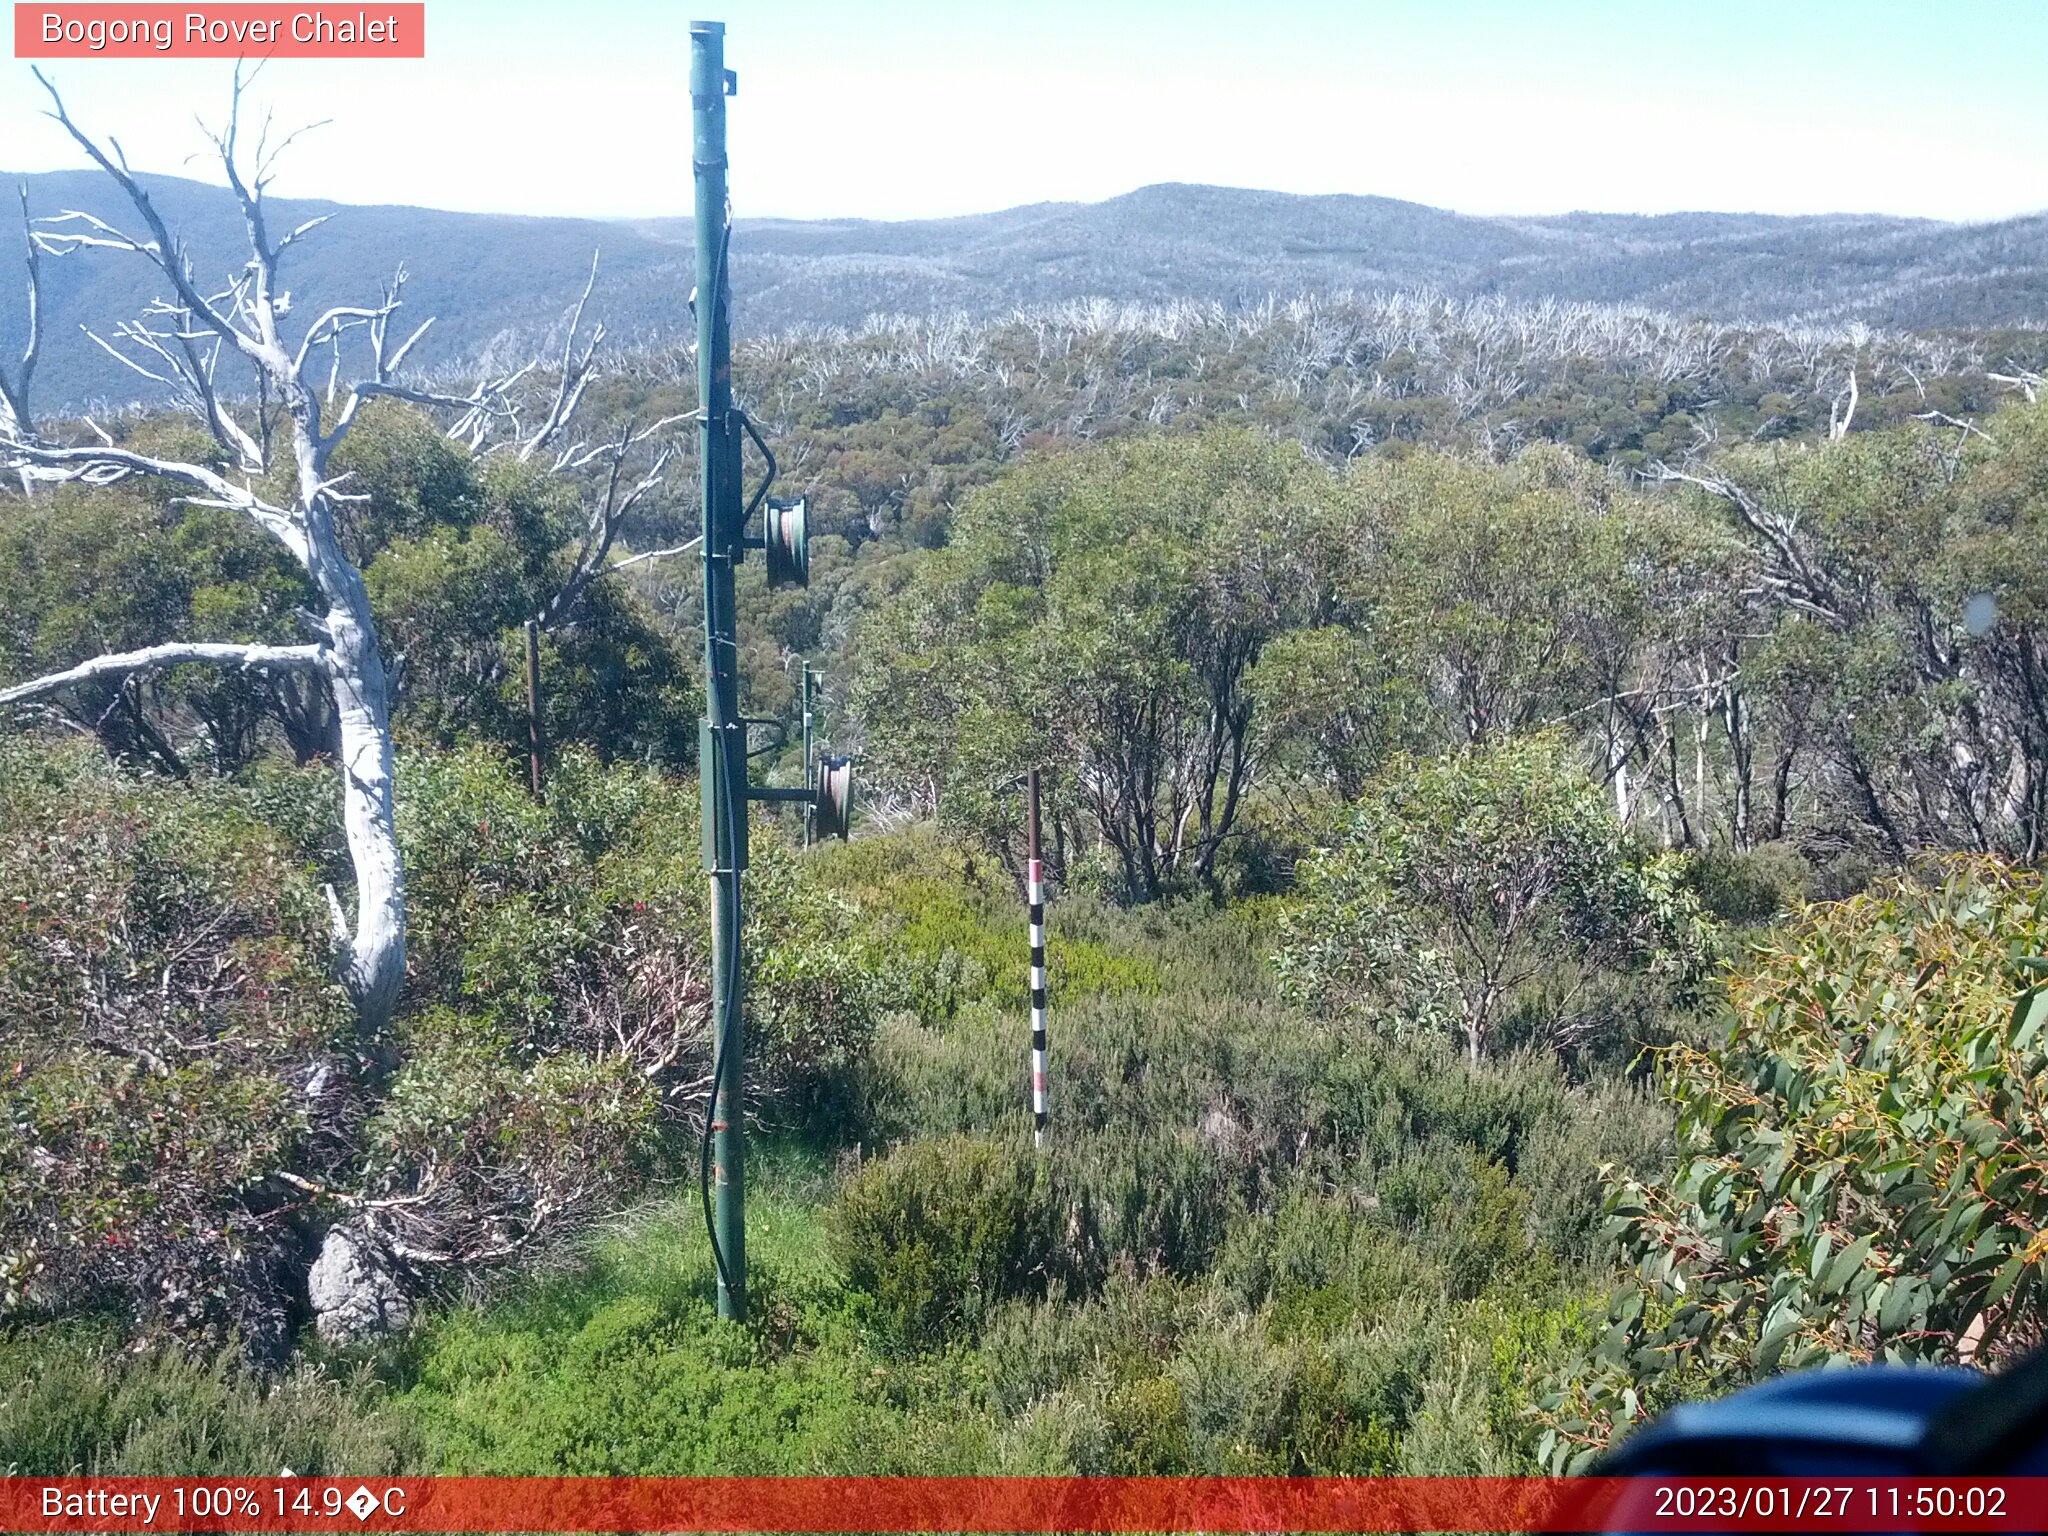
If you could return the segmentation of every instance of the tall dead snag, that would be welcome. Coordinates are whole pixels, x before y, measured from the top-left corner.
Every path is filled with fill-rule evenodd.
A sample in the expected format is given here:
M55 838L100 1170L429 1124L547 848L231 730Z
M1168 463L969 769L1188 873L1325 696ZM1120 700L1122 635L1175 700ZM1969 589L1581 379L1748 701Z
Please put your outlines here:
M66 212L30 225L31 317L36 316L36 257L104 248L141 258L155 267L169 287L141 316L92 339L135 371L167 388L209 431L231 468L153 457L123 448L89 422L68 443L38 431L27 410L26 387L40 333L32 322L28 361L8 384L0 417L0 464L27 482L106 484L142 475L183 487L185 504L239 511L283 544L307 572L322 607L302 615L310 637L304 645L172 644L107 656L0 691L0 705L36 699L85 679L116 677L155 667L202 662L308 677L330 693L336 717L345 832L356 882L353 921L330 891L341 974L367 1028L381 1027L394 1006L404 971L406 916L403 874L393 815L393 750L389 722L389 678L374 627L364 580L337 538L336 511L353 497L327 467L366 398L407 392L393 380L427 325L393 344L392 322L401 305L402 270L375 305L329 308L289 344L279 325L291 302L279 285L280 258L326 219L313 219L279 235L270 228L264 197L278 156L294 135L271 145L267 122L246 161L240 135L244 79L238 66L226 126L211 136L245 223L250 259L222 290L202 289L185 246L170 230L114 139L103 147L73 123L54 85L37 73L53 104L49 114L121 189L140 224L135 234L82 210ZM325 404L307 377L309 363L325 347L339 363L343 338L368 352L369 370L338 399L331 380ZM221 365L254 381L249 394L274 406L238 416ZM288 479L288 493L258 489Z
M26 339L22 359L12 372L0 364L0 433L26 435L30 429L29 391L39 354L42 336L42 316L40 300L40 253L30 215L25 182L18 189L22 214L27 274ZM25 493L32 483L25 474L21 479Z

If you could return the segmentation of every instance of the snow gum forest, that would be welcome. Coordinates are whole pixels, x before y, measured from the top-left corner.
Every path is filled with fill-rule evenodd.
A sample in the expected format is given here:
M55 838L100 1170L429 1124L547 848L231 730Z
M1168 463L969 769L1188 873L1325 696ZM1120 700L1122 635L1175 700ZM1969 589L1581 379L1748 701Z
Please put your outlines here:
M2042 1339L2048 1275L2048 543L2048 339L2026 306L1919 291L1912 329L1841 319L1722 320L1580 299L1341 286L1268 299L1062 297L987 312L750 329L742 288L734 385L812 519L807 588L740 573L740 667L761 784L801 784L802 662L820 670L815 735L858 763L853 836L809 847L786 806L755 807L747 885L751 1316L720 1321L697 1181L711 1084L711 936L696 773L704 684L694 357L686 344L613 318L651 300L585 248L497 339L442 352L402 268L316 292L296 264L349 221L281 215L265 196L276 147L232 119L217 137L227 222L190 229L55 97L98 200L23 204L0 370L0 1469L29 1473L1515 1473L1569 1469L1668 1405L1822 1361L2006 1362ZM1032 1141L1022 773L1043 775L1052 1123ZM140 297L60 328L82 270L122 272ZM120 393L72 389L80 349L122 364Z

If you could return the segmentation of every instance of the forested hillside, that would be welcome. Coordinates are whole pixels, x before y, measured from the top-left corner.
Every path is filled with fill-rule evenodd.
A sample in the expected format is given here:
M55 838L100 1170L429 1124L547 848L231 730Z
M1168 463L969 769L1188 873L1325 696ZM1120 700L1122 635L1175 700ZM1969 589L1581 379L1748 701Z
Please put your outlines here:
M1051 204L968 218L909 223L741 221L734 246L756 324L857 323L867 314L990 313L1084 297L1145 302L1191 299L1236 306L1278 295L1423 290L1458 298L1556 299L1644 306L1688 317L1838 321L1918 327L2038 322L2048 299L2048 223L2036 215L1976 227L1872 216L1836 215L1790 218L1711 213L1652 216L1573 214L1537 219L1475 217L1381 197L1292 195L1222 187L1159 184L1095 204ZM635 227L675 238L683 224L655 219Z
M259 233L252 284L219 301L155 270L267 384L238 394L182 372L185 408L8 414L0 439L0 1468L27 1472L1508 1473L1577 1466L1648 1413L1795 1365L1885 1359L2003 1363L2042 1338L2048 916L2048 418L2040 331L1691 319L1556 298L1316 295L1289 302L1068 303L1007 315L749 334L734 360L741 400L811 515L810 585L769 590L757 559L742 566L740 668L759 781L800 777L798 661L825 672L818 735L859 760L854 837L808 849L787 809L756 808L747 878L753 1312L718 1321L699 1189L710 1094L710 943L696 759L702 696L693 360L567 281L536 362L508 341L484 383L433 362L398 382L418 288L331 325L338 367L269 343L279 302ZM1043 1149L1031 1137L1021 794L1028 767L1044 777L1054 1107ZM1631 225L1584 218L1478 228L1496 263L1538 241L1627 244L1657 272L1685 239L1754 254L1785 228L1752 221ZM529 623L539 661L539 782L524 671ZM1826 226L1906 248L1929 230Z
M2037 215L1972 226L1855 214L1784 217L1708 213L1649 216L1573 213L1550 218L1480 218L1374 196L1309 197L1224 187L1156 185L1096 204L1042 204L953 219L899 222L738 218L732 248L740 333L862 326L875 316L998 319L1011 311L1099 299L1115 305L1197 303L1235 311L1312 295L1422 293L1449 298L1629 305L1681 318L1922 329L2037 325L2048 319L2048 221ZM427 365L506 355L547 333L602 249L604 302L616 334L644 344L681 333L691 257L687 216L618 221L499 217L279 198L271 205L286 228L317 216L332 220L293 257L299 291L318 293L379 285L403 262L414 275L413 303L440 318L417 359ZM52 263L46 277L50 317L59 335L133 316L149 296L143 266L104 261ZM239 217L227 188L164 176L143 178L175 226L192 232L195 269L205 274L233 272ZM45 387L50 404L149 399L147 383L93 347L67 347L47 359ZM69 171L19 177L37 217L77 208L103 218L117 211L102 177ZM17 347L21 315L0 310L0 346ZM683 187L649 184L649 205L681 200Z

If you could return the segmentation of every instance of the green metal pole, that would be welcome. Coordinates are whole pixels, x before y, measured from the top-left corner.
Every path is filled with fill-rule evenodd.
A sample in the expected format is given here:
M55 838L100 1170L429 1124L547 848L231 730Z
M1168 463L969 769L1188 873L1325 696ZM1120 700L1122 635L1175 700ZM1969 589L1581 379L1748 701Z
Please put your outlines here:
M696 20L690 26L696 233L696 312L703 531L707 717L700 732L700 776L704 823L704 858L713 883L712 988L715 1091L711 1108L713 1223L718 1275L717 1307L719 1316L743 1321L746 1315L744 1180L741 873L747 862L746 751L738 705L735 567L743 556L739 424L732 407L729 314L725 98L734 84L723 63L724 25Z

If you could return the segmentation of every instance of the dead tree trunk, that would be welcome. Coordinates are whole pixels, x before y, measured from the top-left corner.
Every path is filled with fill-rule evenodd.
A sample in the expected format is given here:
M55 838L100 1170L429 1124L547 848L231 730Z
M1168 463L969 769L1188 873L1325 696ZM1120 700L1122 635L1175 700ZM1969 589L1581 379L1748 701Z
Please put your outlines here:
M34 700L85 680L118 679L146 669L196 661L306 677L328 691L338 721L344 826L356 882L353 919L330 890L339 969L367 1029L381 1028L394 1007L404 974L406 914L402 863L395 829L388 679L362 575L344 553L336 533L336 507L351 498L327 467L366 396L385 391L425 325L396 347L387 345L389 324L400 305L402 271L376 306L332 308L313 322L293 349L280 334L279 321L290 305L277 283L281 254L325 219L272 236L263 197L276 156L291 136L271 148L266 127L245 167L239 136L243 81L238 69L227 124L213 139L244 219L251 259L218 293L202 290L183 245L167 226L114 140L104 148L75 125L47 78L52 116L124 193L141 226L133 235L89 213L70 211L31 225L30 288L36 288L36 257L105 248L147 260L167 284L170 293L97 342L132 369L163 385L207 427L233 468L150 457L118 446L105 432L67 444L42 437L28 413L26 385L38 336L32 326L30 359L10 382L0 420L0 463L25 481L106 484L141 475L180 486L188 504L239 511L288 548L310 577L322 609L302 615L312 639L304 645L171 644L99 658L0 692L0 704ZM329 424L305 370L316 348L339 349L344 336L368 342L370 375L354 387ZM222 363L237 364L259 385L252 393L281 402L289 423L290 466L272 463L269 432L244 426L216 372ZM265 477L286 466L294 473L288 496L259 491Z

